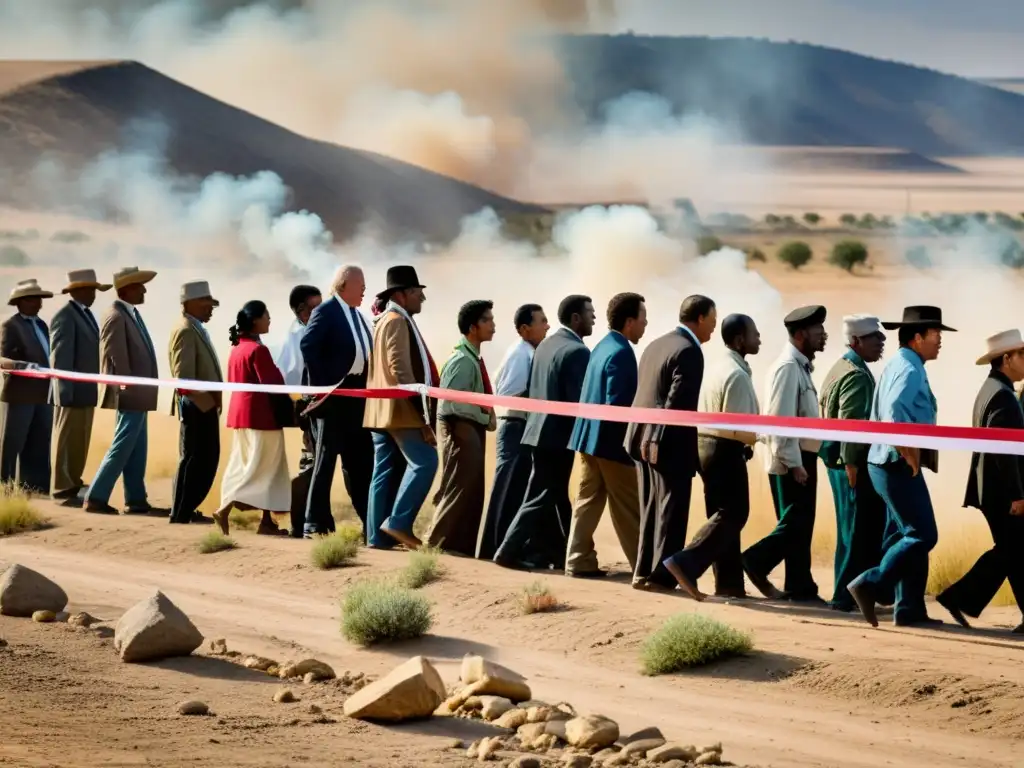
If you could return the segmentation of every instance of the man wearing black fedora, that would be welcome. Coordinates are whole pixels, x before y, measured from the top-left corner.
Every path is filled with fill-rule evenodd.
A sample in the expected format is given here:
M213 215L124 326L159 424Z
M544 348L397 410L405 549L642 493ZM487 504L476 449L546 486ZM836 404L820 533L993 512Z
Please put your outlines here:
M894 623L898 626L928 626L942 622L927 615L924 598L928 575L928 555L938 541L934 510L921 468L937 472L938 456L935 450L876 444L869 449L868 470L873 486L886 503L889 535L881 563L853 579L846 587L866 620L874 626L878 626L876 606L879 597L895 587ZM939 356L943 332L956 332L943 323L941 309L930 306L905 307L902 321L882 323L885 330L898 330L899 350L886 366L877 385L871 418L875 421L897 423L936 424L937 405L924 366Z
M364 426L372 431L374 461L367 515L367 535L369 546L385 549L400 543L410 548L418 548L422 542L412 533L415 520L429 493L438 468L438 457L435 434L436 400L416 393L407 398L371 398L366 401ZM424 289L413 266L400 265L387 269L387 287L377 296L385 305L375 325L367 384L369 389L384 389L413 384L438 386L438 370L414 319L425 301Z

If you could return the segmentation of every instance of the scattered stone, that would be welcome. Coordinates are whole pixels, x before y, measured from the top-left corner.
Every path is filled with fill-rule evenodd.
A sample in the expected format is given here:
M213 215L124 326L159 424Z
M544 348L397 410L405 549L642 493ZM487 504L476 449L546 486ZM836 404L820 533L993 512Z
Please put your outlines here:
M56 612L54 621L61 623L68 623L71 614L65 611Z
M542 768L542 763L538 758L530 756L522 756L515 759L509 763L509 768Z
M53 611L47 610L37 610L32 613L32 621L39 623L50 623L56 621L56 615Z
M478 747L477 759L481 762L485 762L494 758L496 753L503 745L501 739L496 737L482 739Z
M64 590L55 583L38 572L18 564L12 564L0 577L0 615L29 618L37 611L51 611L55 614L65 609L68 599Z
M698 756L694 762L697 765L710 765L714 766L721 765L721 753L712 751L710 752L706 752Z
M478 755L479 747L482 740L478 740L473 742L467 749L466 756L471 759L476 759Z
M537 738L534 743L534 748L540 751L547 751L555 748L557 743L557 738L551 734L546 733Z
M665 738L661 730L655 726L651 726L637 731L627 736L621 737L617 742L620 746L624 746L635 741L654 739L661 739L663 745L665 742Z
M640 739L635 741L631 741L623 748L622 753L630 756L635 755L643 758L649 752L663 746L667 742L662 738L653 738L651 739Z
M569 720L561 719L550 719L545 724L545 733L553 736L563 741L568 741L566 733L566 724Z
M661 764L663 768L687 768L687 763L681 760L671 760L666 763Z
M209 714L209 708L207 704L201 701L195 700L189 700L179 704L177 710L179 714L187 716L203 716Z
M315 671L308 671L303 677L303 683L306 685L310 685L315 684L320 678Z
M495 720L513 708L512 702L504 697L492 696L482 696L478 697L473 697L467 702L465 706L469 706L471 700L475 698L480 704L480 713L484 720L491 721Z
M287 664L280 667L278 675L281 679L304 678L310 674L314 675L310 681L335 679L336 675L333 669L325 663L315 659L305 659L301 661Z
M473 693L500 696L515 702L528 701L531 697L531 691L524 678L511 670L495 663L486 660L482 657L467 654L462 661L460 676L463 683L474 688Z
M75 627L89 628L98 621L96 618L85 612L79 612L70 616L68 620L68 624Z
M700 747L699 753L704 754L704 753L713 752L722 753L723 750L721 742L716 743L711 745Z
M494 724L500 727L514 730L527 723L527 710L515 708L507 711L495 720Z
M322 708L315 704L309 704L307 708L307 712L312 715L321 715L323 711Z
M694 746L685 746L674 744L667 744L647 752L646 760L655 763L665 763L673 760L694 761L697 757L699 753Z
M465 746L464 742L460 739L451 739L448 745L448 748L454 750L459 750L464 748Z
M277 703L293 703L297 700L292 690L288 688L277 691L274 695L273 700Z
M153 595L130 608L118 621L114 633L114 646L123 661L128 663L151 661L171 657L191 655L203 642L203 636L186 615L161 592L157 590Z
M540 723L547 722L553 712L552 708L545 706L533 707L527 710L527 723Z
M594 759L589 755L577 754L566 754L563 759L563 762L566 768L591 768Z
M344 704L344 713L351 718L394 722L430 716L444 700L446 691L442 680L434 667L423 656L416 656L393 670L383 678L371 684L349 697Z
M4 638L0 637L0 648L5 648L8 646L8 642Z
M614 721L599 715L588 715L590 716L576 717L566 722L566 741L573 746L589 749L597 748L598 749L610 746L619 738L619 727Z
M242 662L242 666L249 669L266 672L272 667L277 667L277 662L269 658L258 656L247 656Z
M214 655L226 655L228 652L227 644L225 639L222 638L211 641L210 646L211 653Z
M539 748L539 742L546 734L545 729L546 723L528 723L523 725L518 729L517 733L521 746L525 749L530 749Z
M265 670L267 674L273 677L278 677L279 670L279 666L276 664L272 664Z

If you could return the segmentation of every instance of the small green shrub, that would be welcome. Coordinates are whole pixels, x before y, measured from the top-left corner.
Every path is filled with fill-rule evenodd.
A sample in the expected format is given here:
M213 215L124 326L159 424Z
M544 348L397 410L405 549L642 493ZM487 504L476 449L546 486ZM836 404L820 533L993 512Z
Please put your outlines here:
M441 550L425 546L417 550L410 552L408 562L404 569L399 573L399 585L411 589L418 589L441 578L444 572L444 568L440 560Z
M520 595L519 602L521 612L526 615L557 610L560 606L558 599L551 591L547 584L541 581L537 581L525 587Z
M878 225L879 221L873 214L869 213L863 216L858 223L858 226L864 229L873 229Z
M866 247L861 241L851 240L844 240L835 244L829 258L830 263L852 273L854 267L867 262L868 256L868 251Z
M745 250L748 261L766 262L767 258L764 252L759 248L755 247L751 247Z
M350 524L343 524L332 534L325 536L318 537L311 549L311 559L313 566L324 571L349 565L356 556L362 541L362 531L360 527Z
M839 220L842 225L847 226L854 226L858 224L858 219L856 215L851 213L845 213L841 215Z
M712 235L702 235L697 240L697 246L699 254L703 256L721 249L723 244L721 240L716 236Z
M198 544L198 550L200 554L210 554L237 548L237 543L231 538L218 531L210 531L201 538Z
M777 258L795 269L798 269L806 264L811 260L813 253L811 248L807 243L800 241L792 241L783 245L778 251Z
M27 253L23 250L17 247L10 245L0 246L0 266L7 266L18 267L25 266L30 262Z
M778 215L772 214L767 214L764 219L765 223L772 226L776 226L781 223L781 219Z
M751 634L741 632L719 621L700 614L683 614L671 618L645 641L641 649L641 671L647 675L670 674L750 652L754 648Z
M30 496L19 486L14 483L5 483L0 488L0 536L7 536L30 531L41 530L49 527L49 521L38 512L32 504Z
M393 642L418 638L427 633L433 622L430 604L424 597L414 591L386 580L376 580L355 584L345 594L341 607L341 633L349 641L365 647L384 642Z
M803 215L803 220L808 224L813 226L819 224L821 220L821 216L817 213L813 212L808 212Z

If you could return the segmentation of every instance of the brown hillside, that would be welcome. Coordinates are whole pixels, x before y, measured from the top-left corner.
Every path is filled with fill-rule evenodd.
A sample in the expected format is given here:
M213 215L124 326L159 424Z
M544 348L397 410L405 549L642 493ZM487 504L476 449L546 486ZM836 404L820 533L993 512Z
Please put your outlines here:
M421 235L431 239L448 239L457 233L460 219L489 205L500 212L521 212L541 210L432 172L376 155L302 137L244 111L228 105L135 62L114 62L85 68L70 62L0 62L0 169L5 169L8 183L0 184L0 201L28 207L40 201L27 199L23 180L43 157L53 157L69 168L80 167L104 151L132 146L132 129L142 120L160 120L167 128L166 144L162 149L169 167L182 176L200 178L216 172L245 176L268 170L276 172L292 191L289 207L317 212L339 240L351 235L364 220L378 221L391 236Z

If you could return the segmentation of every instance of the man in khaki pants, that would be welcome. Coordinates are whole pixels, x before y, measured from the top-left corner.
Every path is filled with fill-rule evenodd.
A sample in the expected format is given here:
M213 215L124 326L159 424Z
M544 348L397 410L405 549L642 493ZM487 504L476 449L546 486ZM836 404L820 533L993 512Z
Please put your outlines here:
M85 485L82 477L88 455L95 408L98 402L98 387L97 383L54 379L51 396L55 409L56 450L53 471L53 499L69 503L77 497ZM99 324L91 309L96 299L97 291L108 291L113 285L98 282L94 269L69 271L67 284L62 291L70 299L52 318L50 330L50 358L52 368L80 373L98 374L100 359Z
M579 489L572 517L566 563L566 575L579 578L604 577L608 572L599 569L593 538L607 502L610 509L614 529L632 570L635 566L638 548L640 512L636 470L624 447L626 423L579 418L576 422L568 447L580 454L582 471ZM643 336L647 323L644 297L634 293L620 293L609 301L607 316L610 332L595 348L590 357L579 402L590 404L627 406L632 404L637 388L637 360L632 348Z

